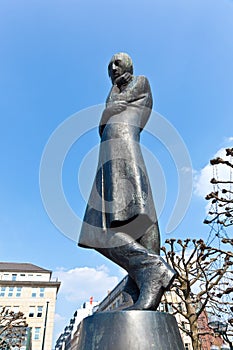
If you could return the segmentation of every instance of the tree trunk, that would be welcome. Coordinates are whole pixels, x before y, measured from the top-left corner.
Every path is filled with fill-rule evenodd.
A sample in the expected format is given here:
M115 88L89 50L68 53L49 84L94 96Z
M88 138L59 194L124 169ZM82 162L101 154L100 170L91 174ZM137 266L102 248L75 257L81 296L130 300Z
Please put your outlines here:
M195 307L192 304L191 299L189 300L186 299L187 304L186 305L187 309L187 313L189 321L190 327L191 338L193 349L194 350L201 350L201 343L199 339L198 332L198 324Z

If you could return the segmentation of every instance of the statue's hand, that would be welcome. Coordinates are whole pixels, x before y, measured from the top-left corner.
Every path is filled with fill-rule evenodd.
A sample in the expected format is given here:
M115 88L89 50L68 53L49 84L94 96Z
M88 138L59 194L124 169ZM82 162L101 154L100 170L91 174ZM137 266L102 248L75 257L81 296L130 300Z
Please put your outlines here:
M110 117L111 117L114 115L120 114L122 111L126 110L127 106L127 103L124 101L117 101L119 102L115 102L110 105L107 106L103 112L99 127L99 132L101 137L102 135L102 133L104 128Z
M132 74L128 72L125 73L117 78L116 79L114 82L114 84L116 84L118 86L125 85L129 83L132 79Z
M119 101L112 104L112 105L106 108L106 112L108 113L109 117L120 113L126 109L127 107L127 103L123 101Z
M125 110L127 107L127 102L123 101L117 101L108 105L103 112L102 119L101 118L101 123L107 124L106 123L111 116L118 114Z

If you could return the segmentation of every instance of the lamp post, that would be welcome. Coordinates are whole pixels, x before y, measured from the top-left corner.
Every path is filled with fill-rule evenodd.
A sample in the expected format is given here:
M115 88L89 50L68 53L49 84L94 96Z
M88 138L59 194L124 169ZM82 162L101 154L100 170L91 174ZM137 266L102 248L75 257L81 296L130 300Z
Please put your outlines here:
M233 344L229 337L228 338L227 331L228 327L228 323L225 323L218 320L214 317L215 318L211 317L210 316L210 320L208 324L210 328L214 331L214 333L221 335L224 341L229 344L229 348L224 348L224 344L221 348L222 350L226 349L231 350L233 350Z
M46 304L47 304L46 307L46 311L44 325L43 337L42 344L42 350L43 350L46 348L44 347L45 345L46 328L47 324L48 311L49 301L47 301Z

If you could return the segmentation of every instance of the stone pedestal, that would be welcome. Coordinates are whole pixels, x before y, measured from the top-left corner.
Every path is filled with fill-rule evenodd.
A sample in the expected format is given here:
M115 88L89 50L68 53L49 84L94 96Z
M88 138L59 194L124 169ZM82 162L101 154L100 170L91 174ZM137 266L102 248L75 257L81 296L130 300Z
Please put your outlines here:
M100 312L86 318L82 322L80 328L80 334L78 344L75 350L184 350L184 348L175 317L167 313L163 313L151 311L114 311L110 312Z

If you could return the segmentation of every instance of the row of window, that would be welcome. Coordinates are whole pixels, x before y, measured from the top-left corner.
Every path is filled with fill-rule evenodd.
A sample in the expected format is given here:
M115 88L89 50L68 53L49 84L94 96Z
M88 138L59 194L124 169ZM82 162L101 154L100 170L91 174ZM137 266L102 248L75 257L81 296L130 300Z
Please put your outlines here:
M163 312L167 312L172 313L173 311L173 305L170 303L165 303L161 302L159 306L159 311ZM175 303L176 308L181 312L182 312L182 303Z
M31 297L36 298L34 297L38 297L38 296L42 298L43 297L44 297L45 288L32 288L32 292Z
M12 306L14 307L9 306L5 306L4 305L5 310L9 310L15 312L13 313L18 313L19 311L19 306ZM3 307L3 306L0 306L0 313L2 311Z
M32 317L42 317L43 307L44 306L40 306L34 307L36 306L30 306L29 309L29 315L27 316Z
M42 317L43 311L43 306L30 306L29 309L28 317ZM20 311L20 307L18 306L12 306L14 307L9 306L5 306L6 309L15 312L13 313L18 313ZM3 308L3 306L0 306L0 312Z
M10 274L8 273L4 273L2 279L5 280L9 280L16 281L18 276L20 277L20 281L22 277L26 277L26 274L24 273L17 274L17 273ZM39 277L43 276L40 274L27 274L28 277L32 277L34 276Z
M21 297L22 287L1 287L0 293L0 297L13 297L13 296L17 297ZM31 297L34 298L38 297L43 298L44 296L45 288L32 288L32 290Z
M4 296L12 297L14 293L16 297L20 297L21 295L22 287L1 287L0 296L1 297L6 297Z

